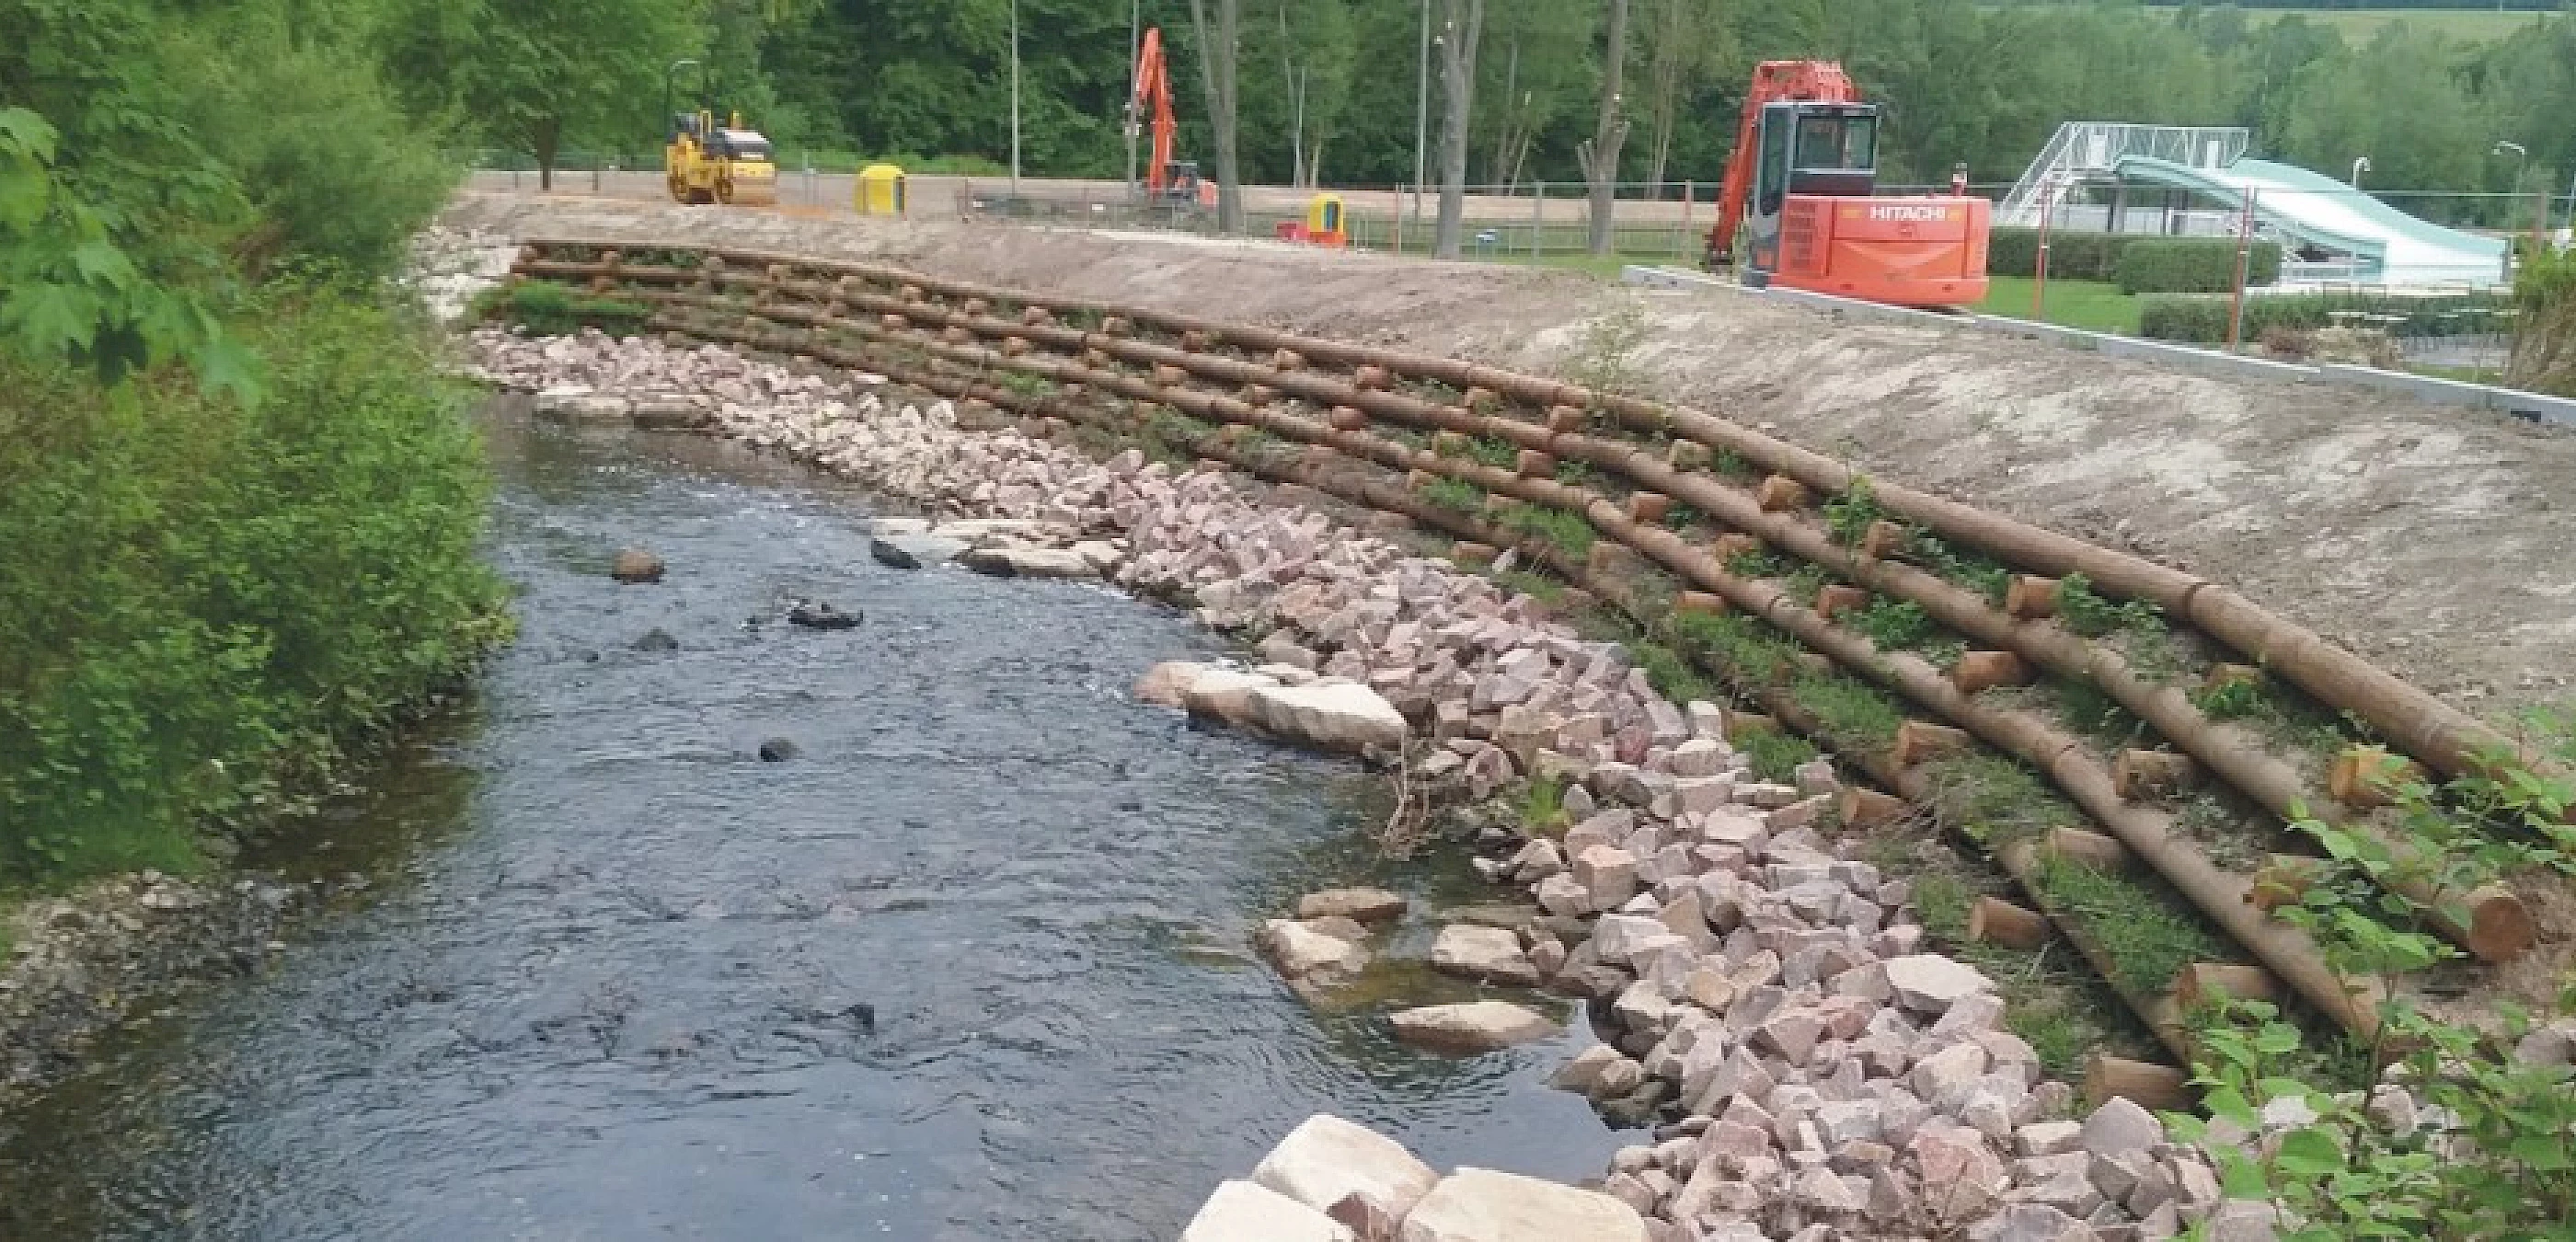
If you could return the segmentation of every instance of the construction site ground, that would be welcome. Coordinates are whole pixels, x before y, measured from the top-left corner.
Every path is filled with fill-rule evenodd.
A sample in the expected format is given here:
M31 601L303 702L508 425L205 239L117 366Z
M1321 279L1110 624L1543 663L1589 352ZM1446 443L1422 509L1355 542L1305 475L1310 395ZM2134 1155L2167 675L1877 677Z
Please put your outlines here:
M1650 395L1732 417L1896 480L2163 560L2222 581L2476 714L2510 725L2524 709L2576 698L2576 434L2333 384L2217 378L1961 329L1852 319L1735 290L1640 291L1569 272L1489 264L1440 263L1264 242L946 222L828 219L595 198L468 193L450 210L448 224L523 236L689 239L889 263L954 278L1134 304L1573 377L1611 365ZM1631 305L1642 309L1642 334L1608 358L1591 326Z

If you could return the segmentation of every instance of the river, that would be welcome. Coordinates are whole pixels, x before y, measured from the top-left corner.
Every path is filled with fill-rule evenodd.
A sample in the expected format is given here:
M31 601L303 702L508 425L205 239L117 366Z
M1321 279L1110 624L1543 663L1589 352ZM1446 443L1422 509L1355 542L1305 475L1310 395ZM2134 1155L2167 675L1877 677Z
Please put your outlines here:
M1394 1046L1371 1011L1311 1013L1247 954L1249 928L1308 888L1374 879L1434 901L1488 899L1456 857L1390 870L1360 844L1375 791L1352 766L1190 726L1125 694L1152 662L1222 650L1178 613L1090 586L883 569L865 554L866 493L712 440L563 430L501 418L490 429L499 486L492 556L519 587L523 632L457 717L426 728L367 782L250 860L301 878L363 876L367 886L304 924L261 976L199 992L103 1047L89 1073L17 1108L0 1131L0 1238L61 1239L1171 1238L1218 1179L1244 1175L1270 1143L1310 1112L1332 1110L1397 1136L1438 1167L1470 1163L1568 1179L1596 1175L1617 1142L1578 1097L1543 1086L1567 1041L1452 1062ZM790 594L865 610L859 630L817 634L783 623ZM664 585L621 588L603 574L609 552L649 545L672 565ZM775 736L801 751L783 764L753 754ZM678 649L638 649L659 628Z

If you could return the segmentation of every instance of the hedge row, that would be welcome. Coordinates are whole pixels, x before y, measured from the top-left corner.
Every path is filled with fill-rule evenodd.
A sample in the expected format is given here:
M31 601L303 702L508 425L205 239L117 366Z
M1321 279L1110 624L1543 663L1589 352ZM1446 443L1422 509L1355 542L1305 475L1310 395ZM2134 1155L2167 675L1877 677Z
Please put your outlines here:
M2234 288L2237 243L2229 238L2181 238L2052 229L2049 236L2049 273L2053 278L2116 282L2128 293L2222 291ZM1988 274L2028 278L2036 275L2039 234L2037 229L1997 227L1990 233ZM2250 256L2249 281L2257 286L2277 282L2283 254L2277 242L2256 242Z
M2498 330L2503 321L2481 312L2504 308L2509 300L2489 295L2430 298L2393 298L2343 294L2260 295L2246 299L2241 340L2254 341L2268 328L2311 330L2336 325L2336 311L2400 317L2392 321L2355 321L2354 326L2383 329L2395 336L2443 336L2479 334ZM2205 344L2223 344L2227 338L2232 299L2223 297L2171 295L2147 297L2142 304L2140 334L2146 338Z

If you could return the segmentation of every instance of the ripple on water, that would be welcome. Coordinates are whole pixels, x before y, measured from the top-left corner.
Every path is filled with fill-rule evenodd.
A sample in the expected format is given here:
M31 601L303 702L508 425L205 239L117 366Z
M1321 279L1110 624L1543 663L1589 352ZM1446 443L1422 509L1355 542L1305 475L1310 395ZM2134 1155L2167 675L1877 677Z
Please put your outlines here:
M1343 767L1184 725L1123 695L1154 660L1215 647L1175 615L1092 588L876 567L845 489L720 445L499 426L495 559L522 588L523 640L493 668L473 719L423 741L293 862L308 873L376 876L372 900L337 913L263 979L205 996L115 1047L91 1076L24 1109L0 1147L0 1236L333 1239L728 1237L1168 1239L1204 1194L1309 1112L1332 1109L1402 1138L1438 1165L1465 1161L1564 1177L1594 1174L1612 1143L1579 1100L1541 1085L1564 1048L1542 1044L1466 1061L1429 1060L1388 1040L1375 1006L1311 1015L1243 952L1253 919L1302 887L1361 878L1349 842L1365 816ZM790 594L865 609L865 626L839 635L791 630L777 616ZM601 573L609 551L649 544L672 565L662 587L618 588ZM1458 988L1393 969L1372 976L1370 1000ZM775 735L797 742L798 759L763 765L751 751ZM632 649L653 628L678 640L672 652Z

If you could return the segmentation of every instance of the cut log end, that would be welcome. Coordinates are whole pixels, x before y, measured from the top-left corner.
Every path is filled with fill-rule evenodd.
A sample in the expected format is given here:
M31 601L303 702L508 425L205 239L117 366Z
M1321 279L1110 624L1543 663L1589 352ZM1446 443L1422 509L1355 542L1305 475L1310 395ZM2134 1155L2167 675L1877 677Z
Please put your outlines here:
M1836 584L1820 587L1813 609L1819 616L1829 620L1847 612L1856 611L1868 605L1869 593L1866 589L1845 584Z
M2050 939L2050 929L2047 919L2038 913L1993 896L1982 896L1971 908L1965 933L1971 941L1996 944L2025 951L2038 949Z
M2175 752L2127 749L2115 756L2112 772L2115 789L2125 799L2135 800L2174 793L2192 784L2197 778L2197 767L2189 756Z
M1453 545L1451 559L1455 562L1463 565L1482 566L1492 563L1499 554L1499 550L1490 545L1471 541L1460 541Z
M1578 407L1567 405L1556 405L1549 408L1546 426L1552 432L1561 434L1580 430L1586 425L1587 419L1584 411Z
M2518 896L2500 886L2488 885L2470 893L2466 900L2469 912L2465 947L2479 960L2493 965L2513 961L2531 948L2538 938L2536 918Z
M1841 821L1846 827L1865 830L1892 824L1906 817L1909 807L1903 799L1875 790L1847 787L1840 794L1836 804Z
M2174 999L2187 1012L2228 1000L2276 1002L2280 999L2280 987L2273 975L2262 967L2242 964L2202 962L2190 964L2177 974L2174 986Z
M1347 406L1335 406L1328 412L1327 421L1330 426L1339 431L1358 431L1367 428L1370 423L1369 416L1361 410Z
M1740 532L1730 532L1718 536L1711 543L1711 554L1722 566L1738 557L1761 551L1763 546L1760 540L1752 535Z
M1724 596L1706 592L1685 590L1675 596L1674 611L1678 613L1716 616L1728 613L1731 606Z
M1786 476L1774 474L1764 479L1757 493L1758 507L1767 512L1789 511L1806 507L1811 494L1804 484Z
M1859 554L1868 559L1885 559L1903 552L1911 542L1909 529L1900 524L1882 519L1872 522L1865 531L1859 543Z
M1909 767L1939 756L1961 752L1970 746L1970 736L1960 729L1921 721L1907 721L1899 727L1891 758L1899 767Z
M1520 477L1531 478L1553 477L1556 466L1554 458L1548 454L1534 450L1524 449L1519 452L1516 461L1516 472Z
M2123 1098L2155 1112L2187 1111L2194 1103L2188 1075L2181 1069L2097 1053L2087 1061L2082 1090L2086 1106L2093 1109L2113 1098Z
M2362 807L2386 806L2396 801L2406 786L2424 779L2423 769L2412 761L2390 753L2381 746L2352 746L2337 754L2329 766L2327 783L2330 796L2348 805Z
M2062 828L2051 832L2047 840L2047 850L2058 857L2101 871L2117 871L2127 868L2132 861L2128 848L2115 838L2086 830Z
M1973 651L1962 654L1950 670L1949 678L1962 694L1976 694L1995 687L2027 685L2033 678L2031 669L2021 657L2010 651Z
M2007 589L2005 608L2009 615L2018 619L2040 619L2055 616L2059 581L2054 578L2020 575L2011 579Z
M1628 515L1631 520L1643 523L1661 522L1670 510L1670 499L1662 494L1645 491L1639 491L1631 494L1628 500Z

